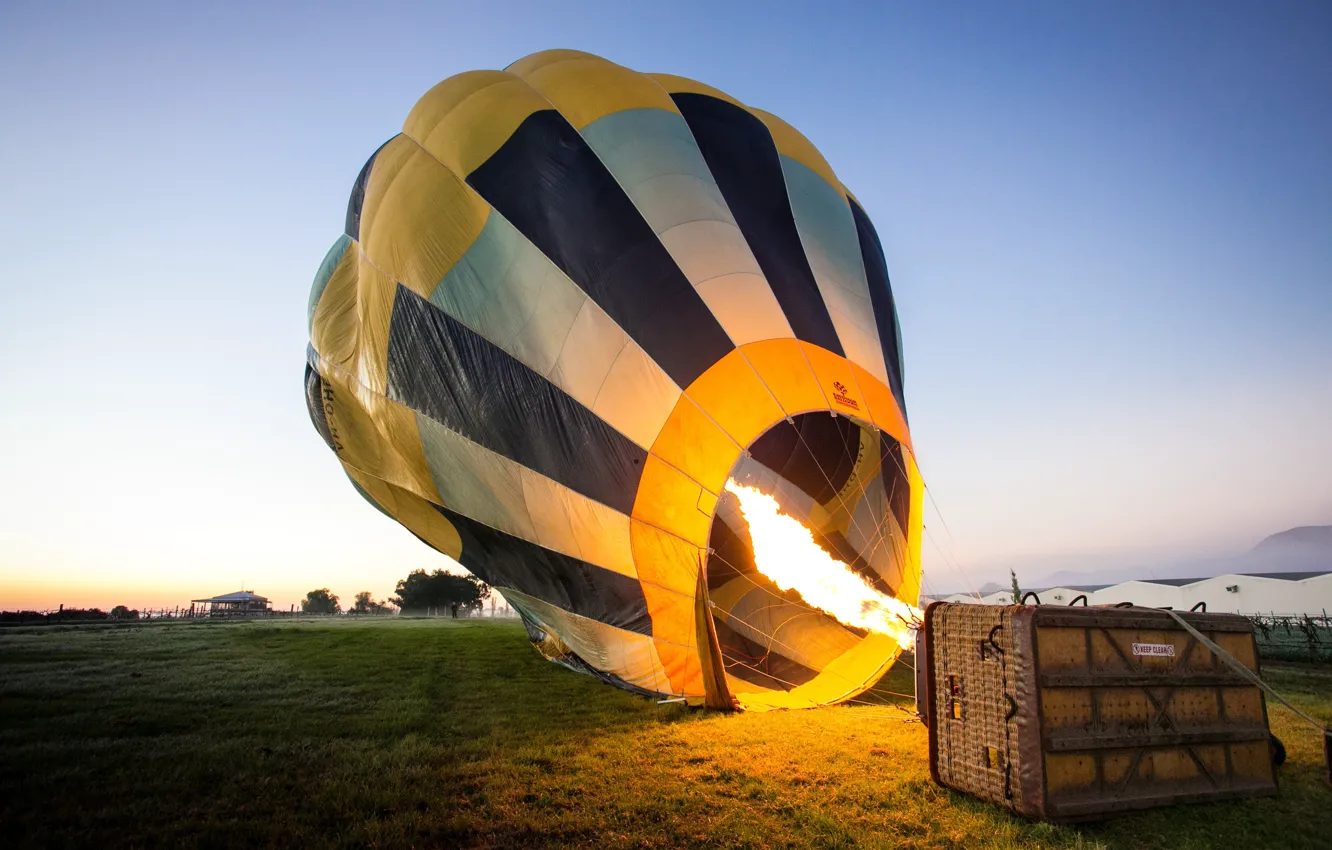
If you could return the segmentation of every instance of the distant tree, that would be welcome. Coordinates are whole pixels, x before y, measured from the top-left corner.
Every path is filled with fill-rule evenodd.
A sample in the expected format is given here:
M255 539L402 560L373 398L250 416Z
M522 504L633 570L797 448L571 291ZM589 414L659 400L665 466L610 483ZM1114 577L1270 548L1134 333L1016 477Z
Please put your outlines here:
M429 574L422 570L416 570L397 583L394 603L404 612L422 612L432 609L446 608L455 617L481 608L485 599L490 597L490 587L472 575L455 575L439 569Z
M1014 570L1010 567L1012 604L1016 604L1020 603L1022 596L1022 592Z
M333 594L327 587L307 592L306 598L301 602L302 613L311 614L325 614L329 615L341 613L341 608L338 595Z
M389 613L391 609L388 604L374 600L370 591L361 591L356 594L353 606L349 609L349 613L376 615Z
M130 609L126 606L122 605L117 605L110 611L110 618L118 620L138 620L140 615L138 609Z

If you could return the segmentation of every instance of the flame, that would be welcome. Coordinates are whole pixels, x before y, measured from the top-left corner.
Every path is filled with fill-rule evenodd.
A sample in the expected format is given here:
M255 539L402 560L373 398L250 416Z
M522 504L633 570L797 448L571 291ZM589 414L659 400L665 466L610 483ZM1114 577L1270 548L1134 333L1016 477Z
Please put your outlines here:
M816 543L812 533L797 519L782 512L776 499L754 488L739 484L732 479L724 487L738 498L742 514L749 525L757 569L785 591L794 590L809 604L827 613L842 623L885 634L896 639L904 650L912 649L914 644L913 623L920 623L921 611L903 601L876 591L843 562L832 557Z

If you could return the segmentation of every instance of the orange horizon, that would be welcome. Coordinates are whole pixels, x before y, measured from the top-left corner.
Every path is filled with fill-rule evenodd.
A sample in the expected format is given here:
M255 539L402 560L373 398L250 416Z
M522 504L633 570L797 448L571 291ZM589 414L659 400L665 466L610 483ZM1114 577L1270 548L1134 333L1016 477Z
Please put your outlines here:
M62 606L68 609L98 609L108 612L118 604L141 611L188 610L193 600L209 598L242 589L251 591L267 598L274 610L286 611L294 607L299 611L299 604L308 591L295 591L289 588L279 588L268 593L248 584L245 588L220 589L210 592L188 591L182 588L158 589L149 591L119 590L103 587L40 587L9 589L0 593L0 611L30 610L35 611L56 611ZM355 594L366 588L345 592L332 588L345 609L354 598ZM375 599L384 600L393 594L371 591Z
M312 588L297 589L289 584L271 586L267 592L259 585L245 581L245 587L214 588L210 590L188 589L181 585L143 589L104 585L39 585L35 583L0 588L0 611L56 611L63 607L67 609L97 609L108 612L119 604L141 612L147 611L188 610L193 600L210 598L243 589L267 598L274 611L300 610L300 603ZM369 590L376 601L388 601L394 594L393 590L378 590L361 585L349 590L339 586L330 587L345 610L351 606L357 593ZM497 590L493 595L499 606L508 604Z

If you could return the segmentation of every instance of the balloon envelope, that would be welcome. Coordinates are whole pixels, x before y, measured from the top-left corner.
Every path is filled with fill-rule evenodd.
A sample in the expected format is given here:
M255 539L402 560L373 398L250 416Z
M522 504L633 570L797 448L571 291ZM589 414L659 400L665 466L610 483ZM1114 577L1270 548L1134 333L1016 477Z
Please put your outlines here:
M808 528L819 546L877 590L914 604L920 589L921 484L906 422L897 318L880 241L867 215L810 142L782 120L691 79L635 72L586 53L550 50L521 59L505 70L462 73L435 86L413 108L400 131L371 156L354 183L344 229L317 272L310 298L306 391L312 420L359 492L380 510L502 592L522 616L535 645L548 658L631 690L727 708L807 707L853 698L879 678L900 652L896 640L837 620L769 580L755 564L753 537L727 480L761 489Z

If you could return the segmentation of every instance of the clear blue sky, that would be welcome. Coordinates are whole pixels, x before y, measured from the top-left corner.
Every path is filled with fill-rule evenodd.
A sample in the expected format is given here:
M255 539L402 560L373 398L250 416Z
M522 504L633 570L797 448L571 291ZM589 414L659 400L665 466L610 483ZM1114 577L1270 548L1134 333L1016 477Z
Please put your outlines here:
M540 48L581 48L636 69L696 77L789 120L817 145L878 223L898 299L906 348L907 396L923 472L951 532L927 513L926 577L937 590L960 585L931 539L981 582L1004 569L1226 551L1292 525L1332 522L1332 7L1325 2L855 4L421 3L276 8L277 4L68 4L9 1L0 8L0 162L0 607L61 602L159 604L251 585L285 605L313 586L386 595L407 570L444 561L361 501L309 424L301 392L309 279L341 227L349 188L366 156L397 130L413 102L439 79L472 68L497 68Z

